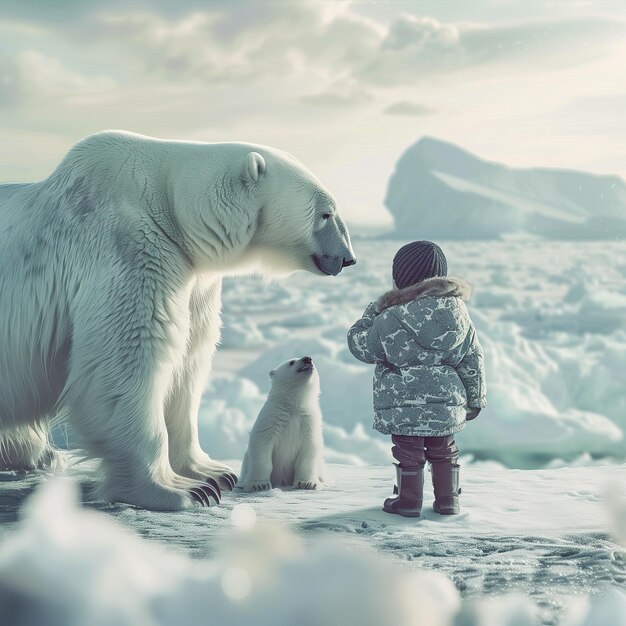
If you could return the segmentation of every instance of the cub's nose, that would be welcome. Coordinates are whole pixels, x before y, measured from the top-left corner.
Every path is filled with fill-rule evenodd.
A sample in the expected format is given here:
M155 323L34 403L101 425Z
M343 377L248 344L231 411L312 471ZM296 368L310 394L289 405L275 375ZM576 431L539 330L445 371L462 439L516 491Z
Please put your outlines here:
M302 358L302 362L306 364L310 364L312 361L311 357L307 356L306 356Z
M356 263L356 259L354 258L347 258L349 259L344 258L342 264L342 266L343 268L357 264Z

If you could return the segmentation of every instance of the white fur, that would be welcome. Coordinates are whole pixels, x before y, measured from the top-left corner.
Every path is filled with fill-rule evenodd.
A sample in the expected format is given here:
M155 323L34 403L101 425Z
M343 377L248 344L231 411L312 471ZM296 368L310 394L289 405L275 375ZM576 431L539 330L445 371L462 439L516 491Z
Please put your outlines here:
M323 451L322 416L319 404L319 377L314 365L310 371L298 371L303 365L302 359L293 359L282 364L270 373L272 384L267 400L260 412L250 433L249 444L243 462L239 487L246 491L260 491L281 486L291 486L302 489L315 489L322 480L322 457Z
M50 418L67 418L83 440L87 454L104 460L103 498L155 509L181 509L192 503L187 490L211 476L223 485L229 468L214 461L198 445L197 410L219 334L222 276L260 271L304 269L322 275L311 255L324 255L332 260L352 258L349 238L333 236L334 225L343 226L330 195L311 173L290 155L271 148L240 143L213 144L159 140L129 133L109 131L88 137L73 148L50 177L40 183L0 185L0 466L26 469L46 465L51 453L45 436ZM329 206L334 220L321 218Z

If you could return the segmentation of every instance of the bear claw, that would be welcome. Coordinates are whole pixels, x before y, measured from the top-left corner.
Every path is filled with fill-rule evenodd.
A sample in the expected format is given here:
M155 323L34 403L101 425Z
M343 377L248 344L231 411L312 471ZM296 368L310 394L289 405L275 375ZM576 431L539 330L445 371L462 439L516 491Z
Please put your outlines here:
M188 490L189 494L194 501L200 504L200 506L211 506L205 494L198 488L192 488Z
M219 504L221 499L221 493L218 486L217 490L210 484L206 484L201 486L200 488L208 497L212 497L215 501L216 504Z
M217 481L211 477L206 477L205 479L206 483L212 487L216 492L219 500L220 498L221 500L221 490Z
M195 501L199 502L202 506L209 507L211 506L211 498L213 498L216 504L220 504L220 497L219 488L215 489L211 484L207 484L189 489L189 493Z
M238 480L237 476L233 473L226 473L222 474L221 479L226 482L227 486L226 488L231 491L233 490L238 481Z

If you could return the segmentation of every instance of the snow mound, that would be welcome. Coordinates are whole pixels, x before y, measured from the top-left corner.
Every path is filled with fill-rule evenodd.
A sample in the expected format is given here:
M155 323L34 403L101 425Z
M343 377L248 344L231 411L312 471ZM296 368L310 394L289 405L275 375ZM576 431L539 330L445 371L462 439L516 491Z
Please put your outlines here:
M264 336L253 322L247 318L241 319L232 318L234 319L225 318L221 332L220 347L225 348L245 348L249 346L264 345L265 341Z
M390 180L385 201L394 219L396 235L412 238L457 239L486 239L521 233L556 239L611 239L626 237L626 183L618 176L603 176L567 170L531 168L527 169L515 168L484 160L450 143L425 136L402 155Z
M218 451L219 458L243 458L248 442L248 434L261 408L265 402L266 397L253 382L247 379L224 374L213 376L206 394L199 409L198 421L199 439L204 449L213 452Z
M600 454L617 447L623 440L623 432L617 424L601 412L607 402L581 402L586 394L596 394L590 386L580 387L582 372L588 364L577 362L567 366L568 350L547 350L543 344L526 338L518 326L507 321L497 321L476 312L473 316L484 348L488 385L488 408L458 436L464 450L515 465L524 465L524 456L547 459L561 456L571 459L581 453Z

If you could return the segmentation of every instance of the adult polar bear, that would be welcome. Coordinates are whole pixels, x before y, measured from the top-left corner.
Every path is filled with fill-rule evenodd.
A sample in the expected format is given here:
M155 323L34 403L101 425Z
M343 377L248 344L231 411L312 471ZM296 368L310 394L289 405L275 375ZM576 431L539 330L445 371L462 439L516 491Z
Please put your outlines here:
M329 193L302 164L285 152L251 144L167 141L124 132L108 131L91 136L76 144L49 178L38 183L0 185L0 463L5 467L28 469L46 466L54 455L47 441L47 422L54 416L66 417L80 436L88 453L103 460L102 497L151 509L172 510L188 507L194 499L208 504L208 495L219 500L217 485L231 489L235 479L230 468L212 460L199 446L196 413L219 334L222 277L256 271L284 274L301 268L320 275L335 275L355 261L347 230Z

